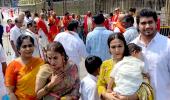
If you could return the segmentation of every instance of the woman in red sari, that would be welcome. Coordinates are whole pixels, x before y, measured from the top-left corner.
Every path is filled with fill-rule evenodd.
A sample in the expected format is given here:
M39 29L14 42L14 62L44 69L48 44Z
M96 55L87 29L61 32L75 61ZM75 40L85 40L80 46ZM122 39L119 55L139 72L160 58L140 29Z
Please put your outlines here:
M58 26L59 24L59 20L56 16L56 14L54 11L51 16L50 16L48 20L50 29L49 28L49 33L52 37L52 41L55 37L59 32Z

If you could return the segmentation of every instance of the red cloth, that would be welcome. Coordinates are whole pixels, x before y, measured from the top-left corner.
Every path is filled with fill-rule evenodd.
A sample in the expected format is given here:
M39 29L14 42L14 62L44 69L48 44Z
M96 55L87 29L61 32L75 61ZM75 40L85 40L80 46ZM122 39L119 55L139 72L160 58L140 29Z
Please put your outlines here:
M119 14L115 14L117 15L113 15L112 20L113 22L117 22L118 20Z
M88 33L88 29L87 20L88 16L86 15L84 18L84 33L86 37ZM93 30L95 26L93 20L92 23L92 30Z
M64 29L67 30L67 27L69 23L72 19L69 17L68 19L65 15L63 18L63 21Z
M50 28L49 32L52 37L52 41L55 37L59 32L58 26L59 22L60 21L56 18L54 18L51 16L48 21L49 21Z
M110 20L106 19L105 18L104 25L106 28L107 29L109 30L109 21Z
M13 8L12 10L11 8L9 13L11 17L14 17L14 13Z
M160 31L160 18L158 18L157 21L157 31L161 32Z
M51 42L53 41L51 34L49 33L46 25L43 19L39 18L38 22L37 23L38 30L41 29L42 29L42 30L48 38L48 41Z
M6 28L6 32L9 33L11 29L16 25L12 24L11 25L7 25Z

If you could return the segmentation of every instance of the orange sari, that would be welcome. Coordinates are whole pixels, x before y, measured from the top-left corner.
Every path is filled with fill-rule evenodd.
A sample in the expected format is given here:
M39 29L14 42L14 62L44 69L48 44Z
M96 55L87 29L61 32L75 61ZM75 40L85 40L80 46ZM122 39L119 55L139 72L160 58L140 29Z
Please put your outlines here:
M117 27L119 28L121 33L123 33L127 30L122 26L120 21L119 21L113 26L113 30L116 26Z
M32 59L28 64L24 65L21 64L18 60L18 59L13 60L8 66L6 71L5 80L5 85L8 87L13 86L15 87L14 92L18 100L36 100L35 86L36 74L38 73L40 66L44 64L43 60L39 58L32 58Z

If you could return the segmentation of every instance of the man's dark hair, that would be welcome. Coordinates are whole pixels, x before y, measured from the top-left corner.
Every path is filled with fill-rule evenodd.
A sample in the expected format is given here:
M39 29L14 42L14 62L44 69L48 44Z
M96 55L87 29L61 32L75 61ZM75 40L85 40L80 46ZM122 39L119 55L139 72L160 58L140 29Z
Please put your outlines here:
M113 15L113 13L110 13L109 16L112 17Z
M137 15L136 19L138 26L139 24L141 16L142 17L153 17L154 21L157 22L157 13L154 11L150 9L142 9Z
M99 14L93 17L93 19L94 23L98 25L103 23L105 20L103 14Z
M29 21L27 24L27 28L31 27L35 24L37 23L33 20Z
M124 17L124 21L128 23L131 23L133 25L134 24L134 20L133 16L129 15L127 15Z
M135 13L136 12L136 8L130 8L129 11Z
M78 22L74 20L73 20L68 24L67 28L69 31L73 31L76 27L76 30L78 26Z
M65 16L69 15L69 12L65 12Z
M85 60L85 65L86 69L89 74L93 74L99 67L100 69L100 67L102 63L102 62L101 58L100 58L96 56L88 56Z

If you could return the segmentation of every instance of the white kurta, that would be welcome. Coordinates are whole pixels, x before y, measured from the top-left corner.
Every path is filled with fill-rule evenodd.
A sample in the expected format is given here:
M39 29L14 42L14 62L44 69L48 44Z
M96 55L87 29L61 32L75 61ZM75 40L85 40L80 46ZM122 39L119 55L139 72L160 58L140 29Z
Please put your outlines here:
M97 77L94 76L90 74L87 75L87 76L82 79L80 87L81 99L84 100L100 100L99 97L97 89Z
M147 64L149 70L151 85L153 87L155 96L157 98L154 100L169 100L170 98L170 39L169 39L166 37L157 32L156 35L150 42L146 47L144 43L140 40L140 36L136 38L133 42L142 47L142 52L144 56L145 64Z

